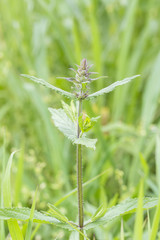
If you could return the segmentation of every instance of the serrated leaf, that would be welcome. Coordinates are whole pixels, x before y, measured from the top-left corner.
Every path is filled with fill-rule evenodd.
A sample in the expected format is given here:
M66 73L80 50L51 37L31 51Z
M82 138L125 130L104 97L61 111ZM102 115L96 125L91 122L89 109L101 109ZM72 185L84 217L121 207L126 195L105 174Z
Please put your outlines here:
M72 121L67 115L63 109L57 109L49 108L50 113L51 111L52 117L52 118L56 127L69 139L72 141L74 141L76 137L77 133L76 128L76 124L72 122Z
M104 225L118 217L131 213L135 212L137 208L138 199L137 201L136 197L135 199L128 199L121 203L109 209L108 210L105 215L96 221L92 222L92 220L91 219L85 223L85 230L93 228L99 225ZM147 209L152 208L156 206L157 206L158 202L158 198L151 198L147 197L143 199L143 209Z
M25 77L35 82L44 86L53 90L61 95L65 96L65 97L73 99L74 97L75 99L75 95L66 91L63 90L54 86L42 79L34 77L34 76L27 75L25 74L21 74L21 76Z
M83 136L81 138L77 138L77 132L76 125L67 115L63 109L57 109L49 108L50 113L51 111L52 117L52 118L56 127L69 139L71 140L73 144L80 144L85 146L89 148L91 148L95 150L95 145L97 141L97 139L90 139Z
M124 79L120 81L118 81L105 88L101 89L101 90L89 95L90 96L86 97L86 101L87 100L97 97L106 93L108 93L114 90L115 88L115 87L125 84L129 82L133 79L140 76L141 75L137 75L127 78Z
M26 221L30 219L31 209L22 207L24 208L0 208L0 219L7 220L13 220ZM35 210L34 212L33 221L39 223L49 224L53 224L57 226L66 228L70 230L72 230L71 226L68 225L53 217L47 215L47 214L39 212Z
M85 146L89 148L91 148L95 150L96 146L95 148L95 145L97 141L97 139L92 139L84 137L80 138L78 138L74 140L75 145L76 144L80 144Z

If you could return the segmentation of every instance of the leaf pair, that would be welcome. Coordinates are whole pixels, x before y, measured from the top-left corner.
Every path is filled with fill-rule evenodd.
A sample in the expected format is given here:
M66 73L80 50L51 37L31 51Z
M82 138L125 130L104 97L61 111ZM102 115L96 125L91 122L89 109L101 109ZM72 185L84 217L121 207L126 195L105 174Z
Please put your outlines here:
M105 88L101 89L101 90L89 95L84 98L87 100L89 100L104 94L112 91L118 86L125 84L129 82L135 78L139 77L141 75L134 75L136 76L129 77L124 79L120 81L118 81ZM25 77L35 82L45 86L66 97L72 99L76 99L77 97L72 93L65 91L50 84L44 80L42 79L37 78L33 76L30 76L25 74L21 74L21 76Z
M102 205L95 213L89 221L85 222L85 226L84 229L87 230L95 227L100 225L104 225L113 220L121 216L135 212L137 208L138 201L135 197L135 199L128 199L117 205L111 208L107 209L107 213L106 210ZM76 226L74 223L70 222L72 224L70 225L66 222L69 220L65 218L61 216L63 215L56 210L58 209L52 206L54 205L50 205L50 209L51 207L54 216L50 216L46 215L49 213L42 213L35 210L34 213L33 217L33 221L39 223L51 224L71 230L73 230L73 228L71 225ZM25 221L29 219L31 210L28 208L0 208L0 219L7 220L15 219L16 220ZM158 198L153 198L145 197L147 198L143 198L143 209L149 209L154 207L157 206L158 202ZM58 219L54 217L55 215L59 215L59 221Z

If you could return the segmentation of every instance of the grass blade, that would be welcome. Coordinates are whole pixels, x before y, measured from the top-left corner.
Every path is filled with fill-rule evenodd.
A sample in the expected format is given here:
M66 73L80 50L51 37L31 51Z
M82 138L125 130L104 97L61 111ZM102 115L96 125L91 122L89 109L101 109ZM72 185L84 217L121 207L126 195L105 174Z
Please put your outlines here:
M11 185L10 181L11 177L11 171L12 161L14 154L18 151L14 151L10 156L6 169L3 181L3 193L4 207L12 207L11 189ZM17 221L13 219L8 219L10 220L7 220L9 231L13 240L23 240L23 236L20 228Z
M58 206L59 205L69 197L74 194L77 193L77 188L74 189L64 196L57 201L55 202L54 206ZM108 172L110 172L110 168L109 170L107 170L103 172L96 176L84 183L83 182L83 187L84 187L98 179L98 178L102 176Z
M158 233L158 228L160 220L160 198L159 196L158 206L157 206L153 221L151 232L149 240L155 240L156 239L157 231Z
M138 200L138 204L136 213L136 217L134 229L134 233L133 240L142 240L142 236L143 224L143 197L144 193L143 195L144 187L144 180L142 179L140 183L140 186Z
M148 234L150 237L151 231L151 226L150 219L149 210L147 208L147 212L148 226Z
M0 207L2 208L4 207L3 198L3 183L2 179L4 178L5 172L5 149L6 143L5 132L4 130L4 134L3 147L3 152L2 165L2 169L1 184L1 198ZM0 220L0 239L5 240L5 234L4 221L2 220Z
M138 4L139 0L132 0L129 5L128 3L128 7L126 10L126 15L124 21L124 25L121 42L121 46L119 50L118 58L117 63L117 72L116 77L119 79L123 78L126 73L129 61L129 56L131 45L132 40L134 32L134 30L136 22L136 11ZM128 88L128 86L126 86L122 89L120 88L115 91L114 94L113 105L114 113L113 111L114 116L114 120L121 118L126 102L126 95L127 93L126 88ZM121 104L119 104L119 99L121 99Z
M142 112L141 117L143 125L146 127L153 121L155 115L155 111L156 111L158 105L157 104L160 92L160 86L159 82L160 68L159 69L160 61L160 53L159 53L155 61L153 68L146 85L144 94L143 95ZM150 109L150 111L147 110Z
M15 183L15 190L14 201L14 205L17 206L19 202L20 198L21 189L22 183L23 173L24 157L24 144L22 144L22 149L18 160L18 164L16 176Z
M160 193L160 138L158 134L157 133L156 144L156 150L155 154L156 162L156 172L157 182L159 189L159 195Z
M26 232L25 240L30 240L31 238L31 234L33 222L34 213L35 209L36 201L38 188L37 187L34 198L32 205L31 212L30 211L30 216Z
M14 151L10 156L10 158L9 158L5 173L3 181L3 194L4 206L7 207L12 207L12 202L11 198L12 200L11 191L11 185L10 181L11 173L12 160L14 155L17 151Z
M124 240L125 239L124 236L124 229L123 222L123 218L121 218L121 239L119 240Z

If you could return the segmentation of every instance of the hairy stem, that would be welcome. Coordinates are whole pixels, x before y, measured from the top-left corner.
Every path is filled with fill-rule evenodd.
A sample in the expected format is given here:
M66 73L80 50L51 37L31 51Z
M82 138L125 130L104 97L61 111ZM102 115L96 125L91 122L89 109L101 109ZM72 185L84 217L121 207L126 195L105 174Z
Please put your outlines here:
M83 180L82 171L82 145L78 144L77 147L77 180L78 198L78 203L79 219L79 223L80 231L83 233L84 218L83 213L83 193L82 178ZM78 103L78 118L82 112L82 100L79 100ZM77 120L77 136L79 139L81 131L79 126L78 119ZM80 233L79 236L79 240L84 240L84 238Z

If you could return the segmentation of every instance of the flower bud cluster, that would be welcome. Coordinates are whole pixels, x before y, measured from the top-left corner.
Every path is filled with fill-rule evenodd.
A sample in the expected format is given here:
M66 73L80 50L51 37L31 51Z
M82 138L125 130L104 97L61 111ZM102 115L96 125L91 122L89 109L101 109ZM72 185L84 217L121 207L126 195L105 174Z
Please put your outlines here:
M80 66L76 66L79 68L76 70L74 70L76 73L74 85L75 85L75 91L76 97L80 98L78 99L83 99L87 97L88 95L89 87L89 83L93 80L90 77L91 74L94 74L91 72L89 72L89 70L91 66L90 67L87 63L87 60L85 59L84 58L81 62Z
M77 66L77 70L72 68L69 69L75 72L75 77L63 78L66 79L66 80L71 82L75 85L72 88L74 89L74 93L76 97L76 98L81 99L85 99L88 95L89 90L89 86L90 82L96 80L100 78L91 78L92 73L93 74L98 74L95 72L89 72L89 69L94 65L88 65L88 64L86 59L83 59L80 64L81 65L75 65Z

